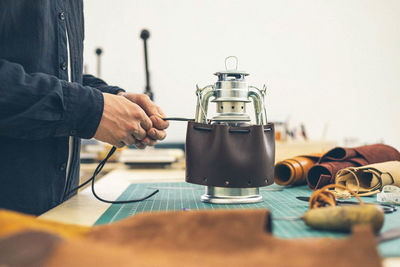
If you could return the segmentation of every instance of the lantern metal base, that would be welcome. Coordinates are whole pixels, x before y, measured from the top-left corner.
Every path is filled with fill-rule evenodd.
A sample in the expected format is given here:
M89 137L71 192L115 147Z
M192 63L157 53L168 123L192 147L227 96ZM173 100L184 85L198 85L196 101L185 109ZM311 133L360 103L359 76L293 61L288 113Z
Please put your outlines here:
M203 202L217 204L242 204L257 203L262 201L262 197L259 193L259 188L226 188L222 187L206 186L205 194L201 196L201 201Z

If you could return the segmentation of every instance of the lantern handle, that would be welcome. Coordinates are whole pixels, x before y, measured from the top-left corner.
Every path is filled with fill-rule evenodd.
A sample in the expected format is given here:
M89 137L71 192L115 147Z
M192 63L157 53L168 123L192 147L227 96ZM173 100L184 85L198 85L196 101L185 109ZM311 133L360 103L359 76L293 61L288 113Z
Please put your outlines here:
M225 67L227 71L232 70L233 70L237 71L238 67L238 58L235 56L229 56L225 58ZM230 58L231 60L231 58L235 60L235 63L236 65L234 69L228 69L228 65L227 63Z

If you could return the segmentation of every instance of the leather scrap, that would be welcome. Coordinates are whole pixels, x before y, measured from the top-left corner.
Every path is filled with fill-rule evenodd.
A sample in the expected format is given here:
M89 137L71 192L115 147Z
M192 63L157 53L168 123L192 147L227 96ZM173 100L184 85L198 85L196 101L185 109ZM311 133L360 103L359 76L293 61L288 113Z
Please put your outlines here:
M54 249L62 240L61 238L53 234L43 232L29 231L19 233L0 239L0 266L36 267L42 266L45 262L52 254Z
M317 189L322 187L325 185L334 183L335 176L338 171L350 167L357 167L375 163L398 160L400 160L400 153L394 148L390 146L382 144L375 144L373 145L369 145L352 148L337 147L324 154L320 159L309 171L307 177L307 184L312 189Z
M52 267L77 266L94 266L98 267L109 266L207 266L272 266L276 267L291 266L302 267L315 266L334 267L361 266L366 267L381 266L381 259L376 248L375 238L370 228L364 225L355 227L351 236L339 239L323 238L312 238L288 240L274 237L271 232L271 216L267 210L215 210L213 211L186 211L147 213L143 213L109 225L97 226L83 238L66 240L58 244L52 251L51 255L46 258L43 266Z
M298 156L278 162L275 166L274 175L274 179L277 184L284 186L292 186L303 185L307 183L306 179L308 172L315 163L321 158L321 154L315 154Z
M38 218L35 216L25 214L13 211L2 209L0 209L0 238L6 236L24 231L30 230L35 231L44 231L49 233L53 233L59 236L67 239L74 238L79 238L87 234L91 229L91 227L55 222Z

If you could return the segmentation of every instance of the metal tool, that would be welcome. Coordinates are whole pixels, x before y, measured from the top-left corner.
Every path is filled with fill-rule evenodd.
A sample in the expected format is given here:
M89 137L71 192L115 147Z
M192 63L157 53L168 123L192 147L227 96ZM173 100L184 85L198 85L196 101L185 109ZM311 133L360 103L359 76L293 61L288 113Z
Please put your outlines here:
M143 29L141 32L140 37L143 41L144 47L144 54L145 68L146 82L145 91L144 93L149 96L151 100L154 100L154 95L151 89L150 84L150 75L148 65L148 55L147 44L147 40L150 36L150 32L146 29Z
M96 72L97 77L101 78L101 56L103 52L102 48L98 47L97 49L96 47L95 53L97 56L97 74Z
M393 228L382 233L377 236L377 242L380 243L381 243L395 239L400 238L400 227L395 227L397 228Z
M215 73L218 78L215 84L206 86L202 88L197 87L196 93L197 97L197 105L196 109L195 122L200 123L223 124L230 126L248 126L252 123L246 108L247 104L253 102L254 107L256 124L264 126L267 122L267 115L264 103L266 85L261 89L249 85L245 79L249 74L243 71L238 71L238 59L234 56L230 56L225 59L225 65L226 69ZM255 203L262 201L262 197L259 193L259 187L245 188L219 187L208 185L205 190L205 194L201 196L201 201L210 203L223 204ZM216 103L216 110L217 114L209 120L207 117L208 111L208 107L210 102ZM227 67L232 59L233 68Z
M396 211L397 211L397 207L393 205L389 204L380 203L376 203L376 205L382 208L385 214L386 213L392 213ZM336 204L340 206L341 205L359 205L359 202L351 201L336 200ZM299 196L297 197L295 197L299 200L309 202L310 198L309 197Z

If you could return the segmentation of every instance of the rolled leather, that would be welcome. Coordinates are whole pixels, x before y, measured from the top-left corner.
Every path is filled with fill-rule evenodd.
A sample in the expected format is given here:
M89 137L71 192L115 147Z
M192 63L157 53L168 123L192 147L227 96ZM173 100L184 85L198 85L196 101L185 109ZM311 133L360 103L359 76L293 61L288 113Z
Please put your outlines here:
M350 167L340 170L336 175L335 179L335 183L343 185L349 188L357 193L361 196L366 196L373 195L380 192L385 185L393 185L400 186L400 161L389 161L387 162L379 163L358 167ZM349 192L340 188L336 188L335 190L340 196L341 194L344 198Z
M308 172L313 165L320 159L321 154L312 154L310 155L303 155L288 159L278 162L275 166L274 175L274 179L275 183L285 186L291 186L302 185L307 183L306 179Z
M389 161L400 160L400 153L394 148L390 146L382 144L375 144L371 145L368 145L352 148L337 147L325 153L313 167L309 171L307 177L307 183L310 188L314 190L322 187L325 185L334 183L334 179L337 172L342 169L350 167L357 167L377 163Z

